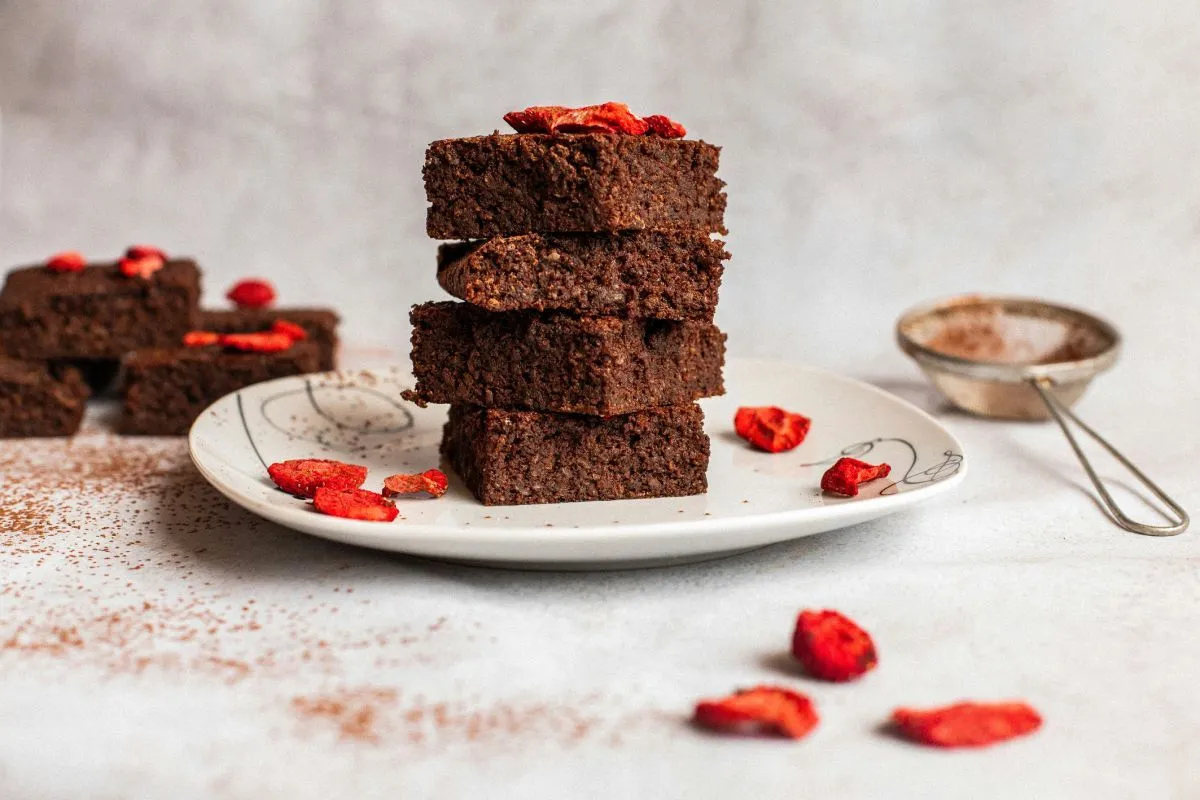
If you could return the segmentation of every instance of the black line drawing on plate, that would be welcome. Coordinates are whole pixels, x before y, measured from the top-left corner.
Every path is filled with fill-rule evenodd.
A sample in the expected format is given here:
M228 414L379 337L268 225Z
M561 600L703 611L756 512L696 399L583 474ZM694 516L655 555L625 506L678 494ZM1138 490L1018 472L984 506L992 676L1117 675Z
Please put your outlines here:
M243 399L240 391L236 396L237 406L239 414L246 437L250 444L256 456L262 465L264 469L268 466L266 461L263 458L251 433L244 408Z
M326 448L351 448L361 444L360 438L382 435L393 436L413 428L415 422L411 411L398 399L378 389L351 384L335 386L314 385L311 379L306 378L303 388L285 390L266 396L259 401L259 415L266 424L293 440L312 442ZM397 423L380 427L374 424L379 415L373 413L364 423L340 418L318 399L318 394L330 392L343 398L350 394L358 394L376 401L381 400L400 418ZM273 405L303 394L318 418L328 423L326 427L312 427L311 419L305 420L292 415L276 419L271 410ZM261 453L250 426L241 391L236 395L239 412L247 439L265 469L268 463ZM349 440L335 443L336 438Z
M844 447L838 455L820 461L799 465L803 467L813 467L831 464L844 457L860 459L874 450L876 446L885 443L894 443L902 445L908 449L911 458L903 477L889 484L880 491L880 496L896 494L900 485L916 485L940 481L957 473L961 468L964 456L949 450L944 451L942 461L921 471L915 471L919 460L918 454L914 445L905 439L894 437L882 437L876 439L860 442Z

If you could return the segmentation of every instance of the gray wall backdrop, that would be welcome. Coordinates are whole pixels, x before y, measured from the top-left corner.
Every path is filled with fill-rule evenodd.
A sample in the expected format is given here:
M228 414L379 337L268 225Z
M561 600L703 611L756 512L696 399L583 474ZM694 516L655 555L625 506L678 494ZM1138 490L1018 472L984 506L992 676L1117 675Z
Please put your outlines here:
M0 0L0 257L10 266L68 247L106 256L137 240L196 255L208 269L207 296L214 303L235 277L259 273L275 279L286 302L330 302L346 311L349 340L405 353L409 304L440 295L433 277L434 244L425 238L421 163L427 141L503 128L503 112L534 103L579 104L617 98L643 113L670 113L701 138L723 145L722 174L729 184L730 263L719 318L737 354L780 356L867 373L899 366L889 328L906 304L965 289L1041 294L1093 307L1125 324L1133 357L1148 359L1183 344L1200 292L1195 250L1200 227L1200 5L1191 0L1081 3L1070 0L814 0L807 2L592 0L586 2L291 0L102 1Z

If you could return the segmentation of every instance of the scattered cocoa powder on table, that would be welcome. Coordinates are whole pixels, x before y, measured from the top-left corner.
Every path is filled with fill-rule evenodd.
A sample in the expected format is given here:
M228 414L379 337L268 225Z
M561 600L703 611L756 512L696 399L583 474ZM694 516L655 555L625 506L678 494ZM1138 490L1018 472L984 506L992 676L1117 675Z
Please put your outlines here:
M310 593L304 603L267 604L237 593L238 573L214 586L211 570L244 563L275 544L297 551L315 547L327 561L328 549L284 532L226 502L195 472L182 439L137 439L85 433L70 439L0 441L0 569L5 613L0 620L0 677L6 664L27 671L13 660L48 659L113 675L168 671L237 684L258 671L331 674L339 670L343 651L375 649L392 664L419 662L425 654L411 650L438 633L429 623L391 624L353 632L328 625L344 604L368 604L352 595L352 586L334 586L326 602Z
M597 696L585 696L562 704L512 701L486 705L466 701L454 702L430 701L419 694L406 701L399 690L385 687L365 686L292 698L292 709L306 727L315 722L329 723L342 739L377 744L383 742L412 746L507 742L519 742L524 737L570 745L592 738L606 736L609 744L619 743L621 732L656 724L673 725L679 721L667 713L654 711L625 714L613 720L601 712L612 703Z
M295 696L279 688L281 682L337 680L349 655L383 670L435 664L443 657L431 641L448 636L469 644L482 636L477 625L439 616L354 630L335 624L341 611L371 603L344 580L332 586L329 579L375 556L332 554L328 546L284 532L221 500L190 465L185 442L175 439L132 439L84 433L71 440L0 442L0 571L6 576L0 592L5 614L0 621L0 675L83 671L103 679L166 679L177 682L249 685L267 692L262 705L302 723L296 733L328 726L348 744L392 743L417 748L447 743L492 743L534 739L569 744L587 739L618 742L624 730L654 721L672 725L654 712L621 716L597 699L487 703L477 698L442 701L401 694L400 688L373 686ZM287 578L296 585L273 603L252 597L254 559L269 557L270 563L290 559L319 566L320 575Z
M335 724L343 738L361 741L378 742L378 734L375 728L380 706L393 706L397 696L395 690L367 687L351 690L344 690L330 694L310 697L298 696L292 699L293 710L302 718L327 720Z

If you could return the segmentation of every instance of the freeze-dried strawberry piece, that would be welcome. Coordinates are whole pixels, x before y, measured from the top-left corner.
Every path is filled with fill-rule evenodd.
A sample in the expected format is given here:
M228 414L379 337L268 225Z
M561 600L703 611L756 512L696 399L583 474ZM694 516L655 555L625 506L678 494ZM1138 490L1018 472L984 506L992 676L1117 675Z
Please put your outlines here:
M648 123L634 115L625 103L608 102L602 104L567 110L556 118L552 127L553 133L573 133L606 132L639 135L645 134L649 129Z
M875 466L853 458L843 457L827 470L822 477L820 487L827 492L852 497L857 495L860 484L888 476L892 467L885 463Z
M220 343L221 338L221 334L214 332L197 330L188 332L184 335L182 342L185 347L203 347L216 345Z
M80 253L76 251L64 251L53 255L46 261L46 267L52 271L57 272L75 272L80 271L85 268L86 262L84 256Z
M398 516L399 512L394 503L376 492L360 489L335 489L323 487L316 490L313 499L314 508L321 513L344 518L373 521L392 521Z
M227 292L226 297L240 308L252 309L265 308L273 304L276 298L276 291L270 282L260 279L247 279L238 282Z
M274 322L270 332L286 335L294 341L302 341L308 339L308 333L304 328L297 324L287 320L279 319Z
M117 263L122 275L128 278L142 278L145 282L150 278L168 262L161 257L163 256L152 253L143 255L127 255L128 252L133 252L134 247L130 247L124 257Z
M127 248L124 258L136 260L146 258L156 258L164 262L167 260L167 254L161 249L153 246L141 244L142 245L132 245Z
M703 727L722 732L742 734L776 734L795 739L803 738L816 726L819 720L815 707L807 696L783 687L765 685L738 691L732 695L718 700L705 700L697 703L694 713L694 722Z
M271 464L267 469L269 476L279 488L288 493L300 497L311 498L319 488L342 489L357 489L366 481L368 469L363 466L325 459L295 459Z
M536 106L505 114L503 119L519 133L590 133L594 132L642 135L650 130L649 124L636 115L624 103L609 102L601 104L574 108L555 106Z
M803 442L811 427L811 419L775 406L766 407L740 407L735 415L734 424L737 435L761 450L774 453L787 451L793 449Z
M683 138L686 134L686 130L683 125L663 115L648 115L642 119L648 124L648 134L666 138Z
M271 332L261 332L259 333L235 333L222 335L219 342L222 346L230 349L245 352L272 353L287 350L294 344L293 338L283 333Z
M387 477L384 481L383 495L387 497L414 494L425 492L436 498L444 495L448 488L448 478L440 469L431 469L422 473L416 474L398 474Z
M536 117L531 116L528 110L524 111L514 111L508 112L503 115L503 120L512 127L515 132L520 133L541 133L546 131L537 130Z
M906 738L922 744L941 747L975 747L984 746L1032 733L1041 727L1042 719L1039 713L1026 702L1014 701L993 703L962 702L941 708L925 709L897 708L892 715L892 721L897 731Z
M534 106L521 111L514 111L505 114L503 118L517 133L552 133L554 121L563 114L571 110L567 107L553 106Z
M850 619L836 611L828 610L817 611L805 610L798 615L793 635L791 653L813 677L823 680L839 682L854 680L874 668L877 663L876 649L870 635Z

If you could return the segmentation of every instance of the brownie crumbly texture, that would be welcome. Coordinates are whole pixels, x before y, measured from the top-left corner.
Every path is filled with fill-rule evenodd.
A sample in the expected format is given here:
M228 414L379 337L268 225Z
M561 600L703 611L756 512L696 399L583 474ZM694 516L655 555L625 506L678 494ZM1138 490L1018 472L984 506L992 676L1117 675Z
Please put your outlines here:
M478 500L487 506L693 495L707 491L706 471L709 458L709 441L703 430L703 413L694 403L646 410L607 418L451 405L441 445L443 455Z
M725 258L724 243L703 232L634 231L614 234L532 234L442 245L438 252L438 282L452 295L489 311L536 310L561 310L583 315L713 320Z
M606 317L581 317L559 312L486 312L466 303L436 302L413 307L412 362L417 385L404 396L416 402L453 403L610 416L657 406L673 405L723 393L724 335L711 323Z
M71 436L78 430L90 392L81 374L73 368L42 363L22 361L0 357L0 438Z
M193 422L207 406L225 395L258 382L317 371L321 355L317 343L306 341L294 343L288 350L273 353L229 352L218 346L144 350L133 353L125 361L125 396L120 431L126 434L157 435L185 435Z
M537 232L604 232L649 229L725 232L723 219L726 202L724 182L716 177L720 148L701 141L601 133L548 135L548 134L490 135L432 142L425 155L424 178L428 202L427 232L434 239L469 239Z
M286 320L301 326L320 350L319 371L330 371L336 369L339 343L337 328L341 318L333 310L317 308L285 308L218 310L202 310L197 329L219 333L251 333L269 330L277 320Z
M58 359L117 359L135 349L174 346L196 322L201 276L195 263L189 260L172 260L148 279L123 276L116 264L93 265L77 272L55 272L40 264L11 271L0 294L0 346L12 357L33 360Z

